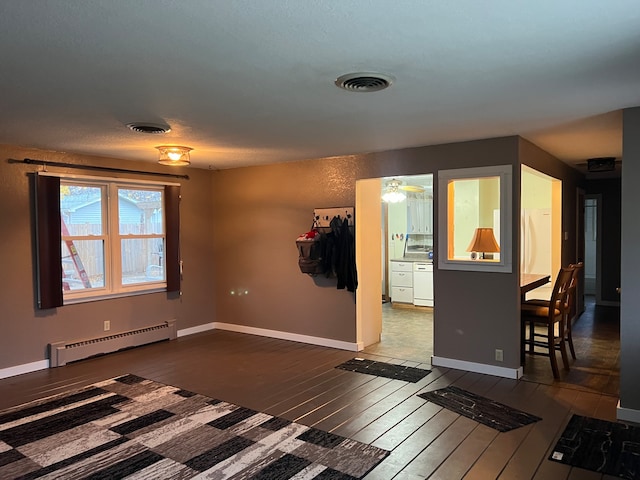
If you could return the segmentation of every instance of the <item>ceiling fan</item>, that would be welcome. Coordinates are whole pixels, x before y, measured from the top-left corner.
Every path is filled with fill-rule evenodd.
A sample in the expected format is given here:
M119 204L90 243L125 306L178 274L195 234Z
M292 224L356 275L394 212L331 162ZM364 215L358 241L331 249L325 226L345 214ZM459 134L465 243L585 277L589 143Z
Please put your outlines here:
M386 189L388 190L390 189L407 191L408 192L421 193L425 191L424 187L417 185L406 185L400 180L394 178L386 183Z
M406 196L402 191L405 191L415 193L420 193L424 192L424 188L419 186L413 185L404 185L402 181L396 179L392 179L385 184L385 188L382 197L383 200L388 203L396 203L405 200Z

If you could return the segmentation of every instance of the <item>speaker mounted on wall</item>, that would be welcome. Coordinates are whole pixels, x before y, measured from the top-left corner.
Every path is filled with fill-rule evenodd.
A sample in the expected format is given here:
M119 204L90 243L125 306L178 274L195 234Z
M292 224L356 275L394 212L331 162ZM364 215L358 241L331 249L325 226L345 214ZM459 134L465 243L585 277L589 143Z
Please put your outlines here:
M613 171L615 168L615 157L602 157L600 158L593 158L587 160L587 168L588 172L602 172Z

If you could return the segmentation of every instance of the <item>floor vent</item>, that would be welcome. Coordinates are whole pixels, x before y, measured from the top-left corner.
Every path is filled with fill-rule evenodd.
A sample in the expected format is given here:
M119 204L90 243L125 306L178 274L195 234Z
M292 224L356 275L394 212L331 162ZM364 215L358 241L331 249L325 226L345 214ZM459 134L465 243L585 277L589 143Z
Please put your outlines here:
M156 325L150 326L97 338L67 342L49 343L50 355L50 367L62 366L70 362L116 351L159 341L175 339L177 335L175 320Z

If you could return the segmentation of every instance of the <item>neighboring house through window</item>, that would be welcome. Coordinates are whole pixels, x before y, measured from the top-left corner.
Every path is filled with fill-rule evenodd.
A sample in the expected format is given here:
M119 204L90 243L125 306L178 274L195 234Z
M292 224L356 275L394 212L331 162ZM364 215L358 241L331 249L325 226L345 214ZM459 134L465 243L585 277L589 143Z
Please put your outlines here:
M121 179L111 179L76 177L57 177L38 175L37 183L39 303L42 309L75 302L165 290L174 291L179 288L179 263L177 241L179 220L177 204L179 195L179 187L150 182L138 182ZM47 300L49 288L52 299Z

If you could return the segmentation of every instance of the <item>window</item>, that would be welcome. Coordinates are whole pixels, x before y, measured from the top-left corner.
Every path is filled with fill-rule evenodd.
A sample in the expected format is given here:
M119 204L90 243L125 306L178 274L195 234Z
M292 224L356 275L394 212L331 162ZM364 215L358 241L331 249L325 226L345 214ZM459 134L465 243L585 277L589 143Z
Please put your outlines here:
M442 171L438 172L439 189L439 233L438 266L442 269L487 271L511 272L512 198L512 183L511 166L485 167Z
M179 289L179 266L177 241L179 220L177 206L179 187L147 182L130 182L119 179L109 179L74 177L55 177L39 175L37 185L39 304L44 308L86 300L91 300L138 293ZM58 252L53 251L56 237Z

